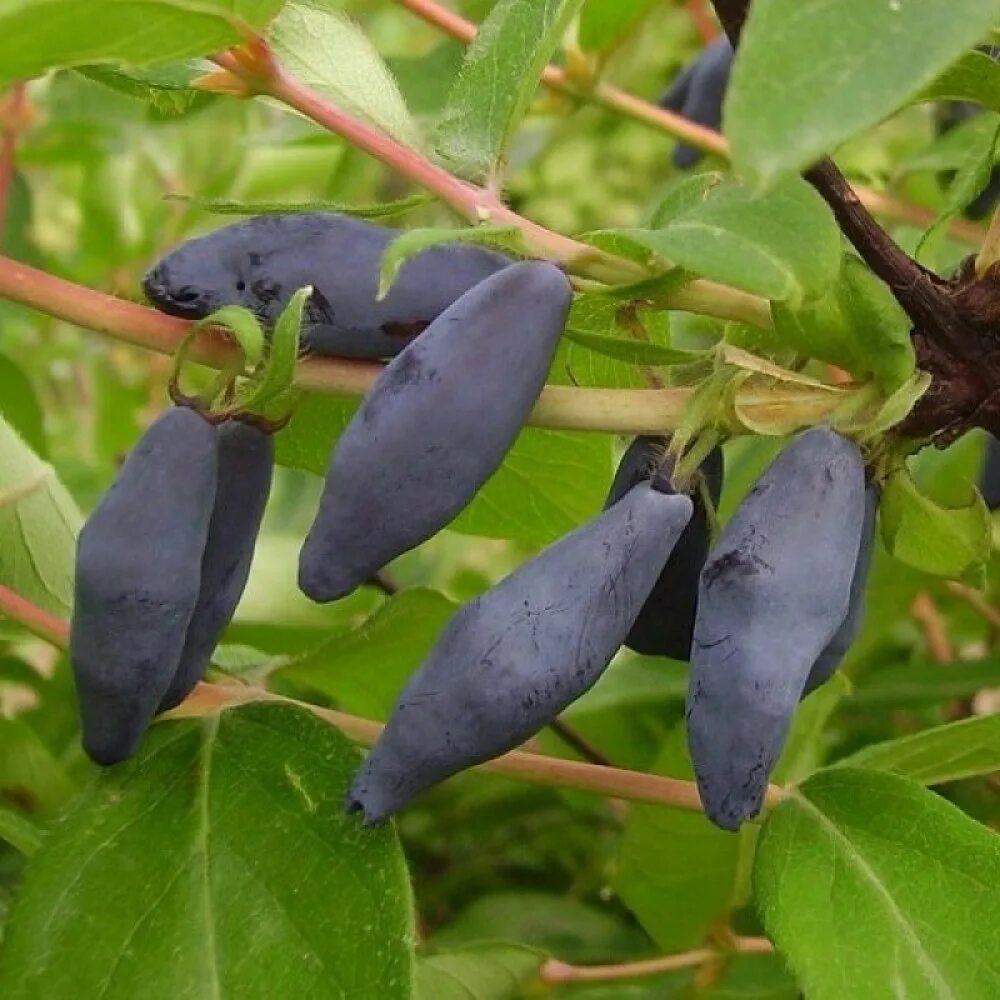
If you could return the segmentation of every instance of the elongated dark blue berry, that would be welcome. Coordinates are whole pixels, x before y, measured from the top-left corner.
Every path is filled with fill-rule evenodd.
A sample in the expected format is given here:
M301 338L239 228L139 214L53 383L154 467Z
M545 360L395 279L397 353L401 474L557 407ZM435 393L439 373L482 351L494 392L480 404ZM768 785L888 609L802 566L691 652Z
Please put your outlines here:
M847 614L844 620L812 668L806 683L803 696L807 695L827 681L834 673L860 632L863 622L865 602L865 590L874 550L876 521L879 494L876 487L870 485L866 491L864 519L851 588Z
M83 527L78 542L70 652L82 717L84 750L99 764L113 764L132 755L174 678L200 590L202 560L216 493L218 441L216 429L191 409L177 407L163 414L147 431L126 460L115 481Z
M525 422L543 386L570 305L571 291L564 274L552 264L532 262L512 265L467 292L385 368L334 448L318 513L302 549L299 568L299 586L312 600L327 601L346 595L397 556L427 540L452 521L499 466Z
M241 421L228 421L219 430L218 485L201 566L201 579L198 599L189 624L184 646L175 676L159 707L162 712L179 704L202 678L211 655L232 618L246 585L261 522L270 490L274 460L273 440L270 434Z
M703 126L717 131L721 128L723 106L734 54L729 40L723 35L706 47L695 62L681 73L661 99L661 106ZM694 147L681 143L675 148L672 161L680 169L685 170L695 166L705 155Z
M625 645L641 654L687 660L690 655L700 574L708 554L710 538L708 515L698 489L692 495L694 513L671 554L625 641ZM663 459L668 442L664 438L644 436L635 439L622 457L607 500L607 505L612 504L639 482L648 481ZM723 458L721 449L715 448L699 469L714 505L718 504L722 484ZM669 479L672 462L663 463L660 479Z
M702 572L692 654L687 709L689 747L706 815L719 826L732 831L760 811L770 775L786 739L790 722L814 665L847 616L865 514L865 472L858 446L825 428L815 428L798 436L765 471L728 523Z
M362 811L367 822L380 821L407 804L414 796L452 774L510 750L541 729L597 681L620 646L693 510L689 497L664 494L643 483L594 520L565 537L455 614L423 665L407 684L384 730L352 786L347 806Z
M144 279L145 292L153 304L170 314L197 320L225 305L241 305L254 311L264 323L272 327L296 290L309 284L314 289L306 307L302 345L316 354L363 358L393 357L466 291L511 262L503 256L463 242L433 247L406 261L386 298L376 301L381 255L402 231L381 227L335 213L268 214L231 225L183 244L155 265Z

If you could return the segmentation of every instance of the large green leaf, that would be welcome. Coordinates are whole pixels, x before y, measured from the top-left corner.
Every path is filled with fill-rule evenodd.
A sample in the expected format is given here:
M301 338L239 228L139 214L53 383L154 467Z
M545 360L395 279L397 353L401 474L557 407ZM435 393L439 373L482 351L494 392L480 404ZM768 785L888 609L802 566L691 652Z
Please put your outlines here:
M106 771L51 833L35 857L14 906L0 958L0 993L8 1000L94 997L181 1000L210 997L270 998L289 995L352 1000L359 997L410 998L412 956L411 898L404 864L392 828L366 829L343 809L343 797L360 757L341 735L303 710L271 704L245 706L214 717L157 725L135 762Z
M438 125L437 146L441 157L459 174L470 179L484 180L497 170L512 136L536 90L541 73L570 19L580 7L582 0L498 0L469 48Z
M449 951L436 953L420 959L417 965L413 1000L516 1000L523 995L520 989L536 978L545 957L543 953L520 944L503 942L485 942Z
M6 0L0 11L0 88L13 81L33 77L55 67L107 62L125 62L138 66L161 64L212 52L241 42L235 19L259 28L282 7L284 0L87 0L85 17L78 0Z
M739 864L740 838L712 826L702 814L639 804L630 810L620 851L616 888L625 903L664 952L678 952L701 945L710 926L731 908ZM693 781L693 770L687 753L685 727L677 726L665 742L662 751L652 769L654 773Z
M0 417L0 582L29 600L55 613L65 616L71 606L75 539L82 519L75 504L50 465L41 461L4 420Z
M1000 0L899 0L895 3L866 0L755 0L745 28L726 103L724 124L737 169L755 184L768 185L784 175L799 171L846 140L888 116L925 89L1000 19Z
M769 816L759 840L754 877L757 899L767 932L787 960L805 994L813 1000L853 997L933 1000L1000 995L1000 892L1000 839L965 816L958 809L909 780L898 775L838 767L813 776Z
M275 681L289 683L332 700L346 711L368 718L386 719L402 687L430 650L457 606L437 592L417 588L404 591L385 603L357 629L335 636L274 674Z
M654 219L655 229L618 231L690 272L770 299L795 304L810 295L822 293L837 276L840 265L840 235L830 209L810 186L798 178L789 179L767 195L758 196L737 180L715 173L704 173L688 179L675 187L661 204Z
M842 762L846 765L891 771L904 775L928 786L1000 770L1000 714L971 718L925 730L863 748Z
M533 544L546 544L571 530L600 509L611 474L611 438L606 435L525 428L495 473L464 512L450 526L453 530L468 534L515 539ZM335 440L351 418L359 400L344 397L305 396L288 426L276 436L277 460L292 467L324 475Z
M343 14L313 0L295 0L284 7L269 29L269 39L282 64L300 80L338 105L364 119L407 146L418 149L423 142L420 130L411 116L391 72L358 26Z

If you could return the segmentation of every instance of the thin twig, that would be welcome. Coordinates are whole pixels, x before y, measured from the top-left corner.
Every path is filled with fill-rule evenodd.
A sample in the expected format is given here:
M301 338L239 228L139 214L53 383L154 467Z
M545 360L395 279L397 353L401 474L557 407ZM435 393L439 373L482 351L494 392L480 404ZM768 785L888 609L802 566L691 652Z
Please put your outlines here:
M190 331L192 323L70 282L0 255L0 296L68 322L159 353L173 354ZM675 428L693 391L688 388L640 389L612 389L565 386L545 386L527 423L535 426L556 429L604 431L625 434L656 433ZM783 411L796 414L803 426L822 421L848 397L834 392L821 392L790 384L741 389L740 406L751 418L772 419ZM343 359L309 358L298 364L295 384L304 390L323 393L364 395L382 370L378 364ZM191 345L190 359L221 369L233 358L236 347L219 331L201 331Z
M703 811L696 784L690 782L613 767L607 767L519 751L511 752L480 765L476 769L527 783L566 788L621 799L699 812ZM170 717L200 716L253 701L275 701L298 705L338 728L347 738L366 746L374 745L384 727L380 723L283 697L257 687L201 683L183 704L169 713ZM766 808L772 808L782 800L784 793L778 786L769 786L765 803Z
M954 649L948 634L947 622L938 610L931 596L926 592L922 592L914 599L911 609L911 615L922 627L930 656L936 662L942 664L954 662Z
M478 769L528 783L562 787L640 802L664 805L691 811L703 811L696 785L690 782L612 767L600 766L520 751L514 751L481 765ZM377 739L384 727L379 723L336 711L282 697L259 687L201 682L185 702L169 714L170 718L200 716L254 701L273 701L296 704L337 727L352 740L370 747ZM4 586L0 586L0 613L60 648L67 648L70 625ZM783 790L776 786L769 786L765 804L769 809L782 800Z
M956 581L948 581L945 585L946 590L954 596L966 603L989 624L994 628L1000 629L1000 610L991 605L982 593L967 585Z
M565 743L585 760L593 764L605 767L613 766L611 760L595 747L572 726L560 718L556 718L549 724L549 728Z
M543 71L542 82L549 88L579 100L598 105L681 140L685 143L725 159L730 157L729 144L722 135L610 84L599 82L591 88L580 89L562 69L550 65ZM860 186L854 189L861 202L871 210L891 219L919 226L930 226L937 217L933 211L882 192ZM478 30L476 25L431 0L395 0L402 6L455 39L466 44L474 38ZM963 219L955 219L949 227L951 235L977 247L983 237L983 228Z
M575 271L603 281L622 283L641 279L648 272L634 263L611 255L547 229L509 209L492 191L465 182L423 156L336 106L298 80L273 59L262 58L252 64L231 52L216 54L213 61L260 93L268 95L294 109L364 152L374 157L438 196L472 224L487 222L518 228L530 252L571 267Z
M708 10L706 0L687 0L686 8L691 19L703 40L707 43L711 42L719 35L719 29Z
M539 975L543 982L555 984L610 981L641 977L702 965L710 961L723 959L734 954L771 954L774 947L768 939L753 937L733 937L730 949L725 951L710 946L686 952L653 959L618 964L591 966L574 966L554 959L545 962Z
M69 626L67 622L31 602L5 586L0 585L0 615L21 625L29 631L60 649L66 649L69 641Z

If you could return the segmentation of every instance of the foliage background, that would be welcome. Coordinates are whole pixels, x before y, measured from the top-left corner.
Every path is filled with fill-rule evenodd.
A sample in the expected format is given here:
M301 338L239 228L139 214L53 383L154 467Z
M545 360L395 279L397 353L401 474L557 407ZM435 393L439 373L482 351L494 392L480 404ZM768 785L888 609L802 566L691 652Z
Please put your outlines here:
M419 942L418 997L791 997L801 988L778 956L741 955L651 977L565 985L539 972L548 956L573 965L619 964L700 947L705 940L764 933L761 911L780 910L767 927L814 996L883 996L888 971L879 964L905 932L856 886L825 893L837 867L788 813L767 832L756 907L750 902L750 857L756 832L722 835L698 815L473 774L454 779L408 809L395 826L413 885L414 913L394 832L358 833L339 812L340 797L357 755L335 731L292 708L258 708L157 727L138 763L98 779L79 749L71 680L64 657L0 619L0 910L19 898L0 956L4 996L71 996L81 981L102 984L93 996L406 996L410 988L409 941ZM789 779L862 751L856 763L899 770L935 788L931 815L917 785L872 770L838 799L836 771L823 771L817 791L852 837L848 854L879 864L903 917L935 915L926 954L936 957L971 933L977 950L998 934L996 896L997 761L1000 729L978 727L966 739L891 749L888 764L864 749L962 719L985 720L998 706L997 617L987 620L957 591L878 552L865 629L837 681L807 702L783 769ZM63 69L31 84L32 123L20 139L4 250L19 259L88 286L135 299L144 270L176 243L229 221L171 194L247 202L383 203L411 193L405 182L331 135L271 105L164 91L153 104ZM528 430L500 474L457 526L392 566L403 591L392 599L369 587L327 608L310 604L295 588L296 551L316 507L318 444L287 445L275 488L247 593L216 665L304 701L380 719L454 608L505 575L520 559L598 511L624 440L608 435ZM63 618L69 610L73 534L141 430L166 404L168 359L115 343L0 300L0 582ZM674 179L668 137L595 108L540 93L510 149L509 201L517 211L563 233L641 225ZM570 709L566 720L617 766L688 778L682 735L684 666L625 653L595 690ZM703 44L683 5L632 0L633 28L617 34L618 0L588 0L583 40L608 79L651 100ZM909 107L844 146L837 159L849 176L939 210L944 204L936 171L958 155L934 139L930 106ZM330 3L354 16L395 74L407 104L423 125L443 106L463 49L388 2ZM942 504L968 502L984 443L972 433L944 453L923 453L913 471L922 488ZM636 370L571 342L561 352L552 380L606 386L640 385ZM747 437L727 444L724 517L781 442ZM969 859L963 893L944 875L924 898L907 898L905 886L929 863L919 850L924 824L944 855ZM678 347L708 343L720 330L717 321L674 312L654 333ZM407 227L455 225L447 210L429 203L393 221ZM335 427L351 413L352 400L321 400L309 420ZM934 266L948 271L966 250L945 238L932 248ZM877 827L885 797L913 802L913 832L902 804L886 830ZM537 743L546 754L574 756L558 736L545 731ZM479 22L491 5L477 0L456 7ZM835 967L855 962L857 979L839 984ZM896 226L899 241L915 248L920 230Z

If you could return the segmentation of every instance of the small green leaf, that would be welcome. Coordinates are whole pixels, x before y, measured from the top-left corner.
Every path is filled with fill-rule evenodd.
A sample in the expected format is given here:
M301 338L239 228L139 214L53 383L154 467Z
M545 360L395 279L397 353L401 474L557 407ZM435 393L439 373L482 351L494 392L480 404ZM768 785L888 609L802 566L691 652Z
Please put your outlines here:
M582 330L576 330L567 325L565 336L570 340L606 356L638 366L669 366L694 363L707 357L709 352L683 350L651 342L607 336Z
M361 758L339 733L304 710L283 705L258 704L225 711L220 716L166 723L154 727L136 760L105 771L50 833L30 865L7 926L0 972L0 991L6 1000L77 1000L81 997L136 998L307 996L321 998L373 997L409 1000L413 935L410 892L404 862L392 828L366 829L343 809L344 795Z
M64 617L71 608L76 535L82 522L78 508L51 466L41 461L4 420L0 417L0 582L28 600Z
M851 702L865 708L894 707L909 705L917 706L940 703L971 697L983 689L1000 686L1000 663L995 658L980 661L951 663L944 665L934 662L917 662L883 667L864 673L851 695Z
M0 415L40 458L47 457L48 445L44 422L44 413L33 384L24 371L15 361L6 355L0 353L0 384L3 388L0 398Z
M204 74L204 67L194 61L146 69L131 67L91 66L81 67L76 71L86 78L118 92L146 103L156 119L168 119L182 116L216 101L217 96L192 86L194 80Z
M737 169L757 186L770 186L781 177L802 170L846 140L884 119L923 91L1000 19L1000 0L896 0L876 3L866 0L755 0L744 29L726 101L724 123Z
M1000 950L996 948L1000 913L1000 839L949 803L904 777L840 766L815 774L768 816L760 836L754 870L755 893L765 927L810 1000L842 1000L846 997L904 997L915 1000L996 996L1000 991Z
M522 988L535 980L546 957L544 953L520 944L497 941L479 943L422 957L417 962L413 1000L515 1000L523 996Z
M1000 117L991 113L990 118L992 127L974 133L974 140L966 150L965 155L948 187L944 210L937 220L926 231L917 248L917 258L924 262L934 259L938 243L947 231L948 224L987 187L990 181L1000 139Z
M1000 714L966 719L914 733L892 740L867 746L839 763L853 767L890 771L900 774L926 785L934 785L1000 770ZM995 668L993 682L1000 683L1000 668Z
M267 353L259 376L251 382L248 391L237 399L235 407L278 419L283 418L297 396L293 386L298 358L303 312L312 291L308 286L295 292L282 312L269 339Z
M1000 64L984 52L973 51L965 54L960 60L950 67L916 98L921 101L952 100L973 102L1000 113Z
M198 320L193 329L198 330L213 326L223 327L242 350L248 368L253 368L262 360L264 349L265 335L257 316L250 310L242 306L228 305L220 308L202 319Z
M43 842L43 832L41 828L24 815L8 807L0 805L0 840L5 841L26 857L33 856Z
M493 7L467 51L463 66L453 87L437 128L436 145L441 158L459 175L471 180L483 181L494 175L537 87L542 72L570 20L580 8L582 0L500 0Z
M282 202L249 202L181 195L167 195L168 200L182 201L209 213L218 215L229 216L302 213L336 213L364 219L377 219L395 216L434 201L431 195L418 193L392 201L369 205L355 205L332 201Z
M844 254L837 282L827 293L796 308L783 303L773 303L772 310L775 326L773 337L805 359L811 358L835 364L862 380L873 377L892 391L912 375L915 365L915 356L910 337L911 322L885 285L853 254Z
M636 27L651 11L658 0L587 0L580 17L578 36L581 47L588 51L606 51L618 43Z
M774 300L797 304L808 296L822 293L835 280L840 268L840 234L830 210L816 192L800 178L789 179L766 196L756 196L737 180L708 172L688 179L675 188L654 217L658 228L612 231L622 233L690 272Z
M919 492L907 471L901 470L890 478L883 493L880 508L880 519L883 540L890 553L898 559L923 572L950 578L962 577L982 566L989 553L990 535L989 513L981 497L977 495L968 507L951 509L940 507Z
M517 252L522 249L520 232L514 227L506 226L481 225L456 229L422 228L407 230L395 239L385 251L382 258L377 298L381 300L387 295L400 270L407 260L434 246L450 243L463 242L486 246L510 252Z
M377 51L357 25L345 15L313 0L295 0L286 4L271 25L268 35L272 48L286 70L319 94L348 111L364 119L384 133L411 148L420 149L423 145L422 133L409 112L392 74Z

